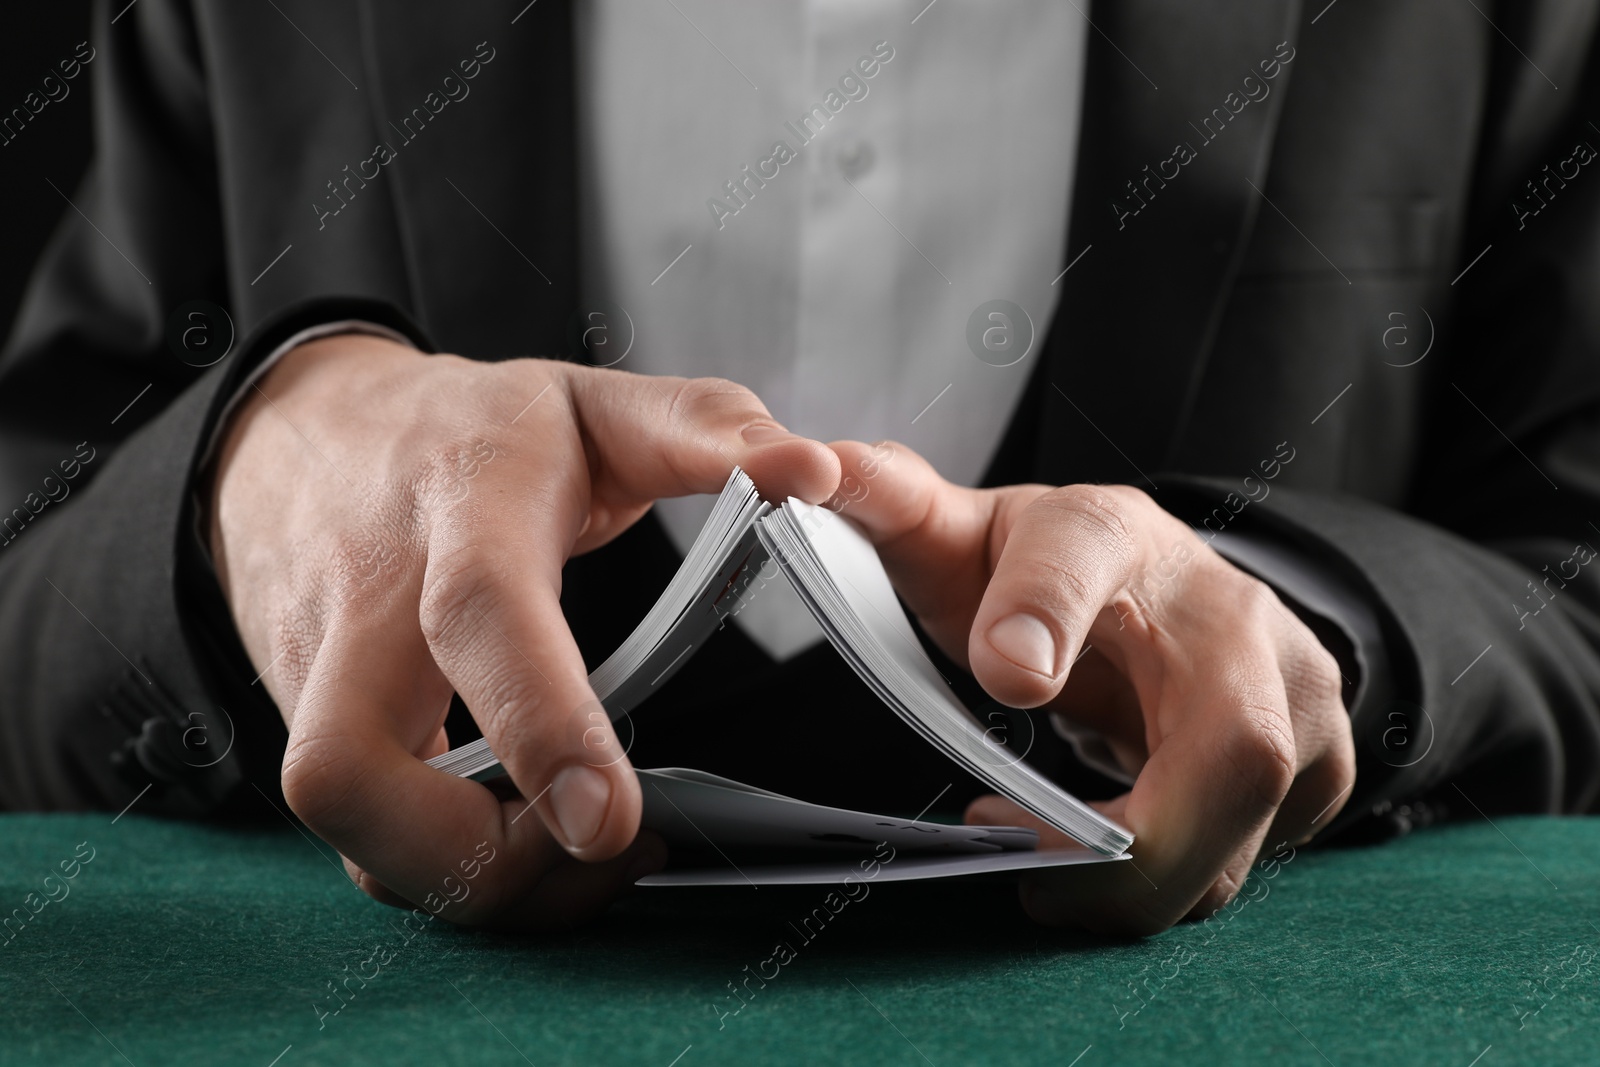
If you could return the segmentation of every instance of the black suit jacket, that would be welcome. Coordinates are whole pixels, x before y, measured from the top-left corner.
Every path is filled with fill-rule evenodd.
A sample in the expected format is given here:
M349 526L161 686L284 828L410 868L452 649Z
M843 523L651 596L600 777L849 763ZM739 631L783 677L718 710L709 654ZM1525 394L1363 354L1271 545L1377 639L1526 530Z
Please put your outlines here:
M1447 800L1466 810L1589 810L1596 804L1600 730L1600 569L1576 562L1578 542L1600 543L1600 179L1574 146L1600 144L1594 3L1347 0L1322 12L1281 0L1120 0L1092 5L1083 119L1060 308L988 480L1134 483L1190 522L1271 536L1374 607L1390 667L1353 710L1361 767L1348 822L1386 801ZM521 4L281 0L277 6L145 0L111 23L113 3L96 9L96 159L39 268L0 366L0 509L23 509L0 552L0 801L10 808L122 806L151 786L142 810L212 812L271 789L283 731L241 650L193 532L192 483L201 452L240 376L296 326L349 315L393 323L423 343L481 358L570 353L569 324L580 307L570 10L559 0ZM790 686L735 632L708 649L686 697L662 698L657 750L716 764L715 742L685 742L695 708L727 709L765 759L793 749L858 781L922 759L909 732L845 744L817 699L849 681L825 651L789 668ZM643 612L674 558L649 521L616 546L569 565L569 614L588 654L600 659ZM197 299L226 308L241 337L221 363L196 370L167 337L178 308ZM485 57L466 97L403 127L465 59ZM397 157L363 185L343 184L383 140ZM1028 177L1021 158L998 165L995 194ZM815 767L746 776L791 789ZM84 442L93 452L59 500L65 467ZM591 608L602 565L616 573L602 613ZM1263 470L1286 446L1294 455L1264 490Z

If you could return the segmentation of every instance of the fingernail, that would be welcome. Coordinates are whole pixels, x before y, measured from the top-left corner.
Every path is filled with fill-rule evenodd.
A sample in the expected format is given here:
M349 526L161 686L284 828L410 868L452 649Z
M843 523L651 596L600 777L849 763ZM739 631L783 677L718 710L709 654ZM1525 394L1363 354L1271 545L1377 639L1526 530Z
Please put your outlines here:
M790 438L795 436L780 426L769 424L757 424L746 427L742 432L742 436L745 442L752 445L762 445Z
M570 850L584 848L593 842L599 833L610 803L612 789L608 778L593 767L580 764L567 767L557 775L551 787L551 805L564 845Z
M1055 642L1049 627L1037 617L1024 611L1003 617L988 630L987 639L993 648L1002 656L1018 666L1048 678L1054 678L1057 673Z

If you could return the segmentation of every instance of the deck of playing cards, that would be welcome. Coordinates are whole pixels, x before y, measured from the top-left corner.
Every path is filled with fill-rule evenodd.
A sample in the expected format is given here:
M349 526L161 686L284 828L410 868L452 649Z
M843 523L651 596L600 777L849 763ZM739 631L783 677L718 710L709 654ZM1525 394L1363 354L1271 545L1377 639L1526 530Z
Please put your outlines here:
M877 865L876 878L902 880L1125 859L1132 835L1045 777L992 737L950 689L921 646L872 545L848 521L828 509L792 499L775 508L761 500L749 477L735 468L683 563L642 623L589 678L595 693L613 720L635 712L764 582L784 579L791 583L834 647L877 695L925 739L989 786L1081 844L1078 848L1037 850L1037 833L1024 828L954 826L819 806L691 769L639 770L644 799L642 825L664 836L672 857L666 870L641 880L641 884L838 883L887 846L895 862ZM429 761L444 772L482 780L505 774L486 741L479 739Z

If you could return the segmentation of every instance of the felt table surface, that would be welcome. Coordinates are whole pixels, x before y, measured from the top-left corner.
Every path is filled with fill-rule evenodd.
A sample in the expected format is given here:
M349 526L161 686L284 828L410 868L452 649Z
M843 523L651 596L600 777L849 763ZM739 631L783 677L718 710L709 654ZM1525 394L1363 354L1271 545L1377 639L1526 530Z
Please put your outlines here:
M1525 817L1434 828L1381 847L1301 852L1245 887L1248 898L1207 927L1186 925L1141 942L1112 942L1046 931L1024 919L1007 884L879 884L826 908L824 887L639 890L594 926L556 937L511 937L414 922L352 889L329 848L289 826L231 830L124 815L0 817L0 914L16 915L0 940L0 1062L66 1064L608 1064L970 1064L1361 1063L1476 1064L1600 1062L1600 879L1600 820ZM352 973L347 992L335 1002L329 986Z

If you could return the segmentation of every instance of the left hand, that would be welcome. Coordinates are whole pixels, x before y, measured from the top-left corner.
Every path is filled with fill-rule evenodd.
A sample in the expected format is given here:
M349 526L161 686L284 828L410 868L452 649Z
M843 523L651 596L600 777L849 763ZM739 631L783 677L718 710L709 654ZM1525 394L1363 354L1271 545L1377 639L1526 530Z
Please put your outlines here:
M1135 781L1130 792L1094 806L1135 833L1132 862L1028 875L1022 880L1022 904L1041 923L1147 933L1214 912L1238 893L1259 853L1283 841L1302 842L1336 817L1355 780L1354 750L1336 660L1266 585L1221 558L1186 525L1137 488L1113 485L1023 485L976 491L949 483L905 446L834 442L846 475L837 500L877 547L892 581L929 636L1000 702L1018 708L1046 707L1075 728L1096 731ZM1063 836L1001 797L987 796L968 807L968 822L1033 826L1041 831L1041 847L1066 843Z

